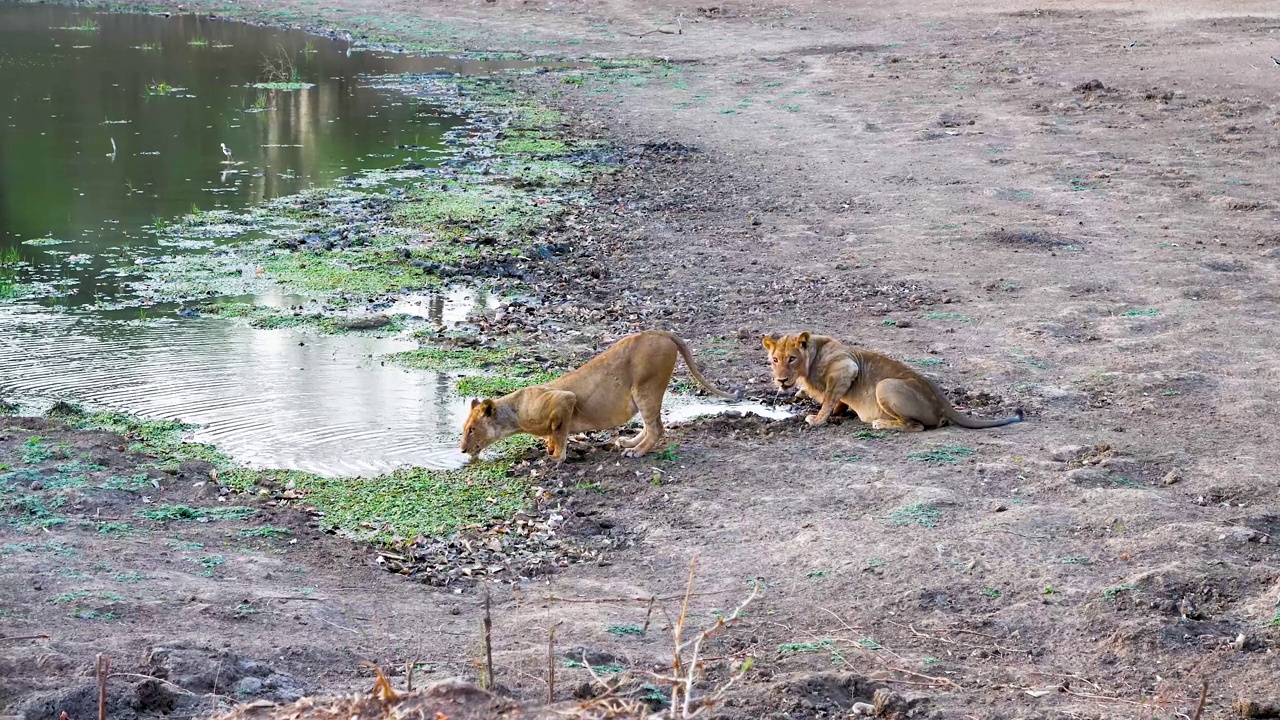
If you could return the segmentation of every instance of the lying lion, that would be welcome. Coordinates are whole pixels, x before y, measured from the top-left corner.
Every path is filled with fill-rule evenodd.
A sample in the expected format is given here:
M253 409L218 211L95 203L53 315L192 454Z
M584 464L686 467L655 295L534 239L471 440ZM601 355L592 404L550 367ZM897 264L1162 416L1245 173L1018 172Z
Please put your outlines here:
M741 399L741 389L732 394L716 389L702 376L686 343L670 332L648 331L624 337L580 368L549 383L524 388L497 399L472 400L470 413L464 425L461 451L474 456L495 442L521 432L545 438L549 455L564 461L568 434L613 429L627 422L639 411L644 429L633 438L619 438L617 442L627 457L640 457L653 449L664 435L660 414L663 397L674 370L678 353L684 360L694 378L713 394L731 400Z
M819 413L806 416L808 424L823 425L834 412L852 409L861 421L870 423L873 428L919 431L952 423L965 428L990 428L1018 422L1024 418L1020 408L1013 417L997 420L978 420L957 412L934 382L900 362L879 353L848 346L833 338L804 332L794 335L762 337L762 344L769 352L773 378L782 391L797 388L822 404Z

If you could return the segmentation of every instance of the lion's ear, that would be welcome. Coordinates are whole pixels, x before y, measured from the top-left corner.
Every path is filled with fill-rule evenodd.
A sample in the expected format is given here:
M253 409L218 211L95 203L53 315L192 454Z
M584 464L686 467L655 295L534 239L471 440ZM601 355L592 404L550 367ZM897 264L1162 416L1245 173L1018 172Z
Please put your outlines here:
M806 331L799 334L798 341L801 347L807 348L809 344L810 338L810 333Z
M478 405L480 404L480 400L476 398L472 398L470 404L470 408L473 409Z
M761 337L762 344L765 349L772 352L776 344L778 338L774 335L769 335Z
M491 399L486 399L481 402L482 410L484 416L493 416L496 407L494 403Z

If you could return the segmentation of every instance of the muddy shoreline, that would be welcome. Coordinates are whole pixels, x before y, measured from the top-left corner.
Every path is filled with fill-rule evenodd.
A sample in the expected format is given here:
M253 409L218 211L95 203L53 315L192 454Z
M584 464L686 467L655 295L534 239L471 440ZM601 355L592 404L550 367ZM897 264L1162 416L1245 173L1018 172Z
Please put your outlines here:
M481 333L511 336L563 368L590 356L604 340L646 325L671 328L700 349L708 377L740 379L759 397L770 392L758 336L772 330L818 329L915 361L976 414L1027 407L1029 422L1000 431L878 436L849 421L814 430L797 423L725 417L676 429L667 457L630 463L591 447L563 466L519 465L540 487L564 488L587 537L614 543L600 558L516 585L493 585L497 682L522 700L545 693L546 630L559 622L558 642L595 651L636 672L668 661L667 636L610 629L644 625L646 604L613 599L680 596L691 555L700 555L699 586L719 594L698 598L692 613L705 623L760 577L769 588L742 628L718 641L710 682L723 681L746 656L757 663L718 718L840 718L879 685L894 688L937 717L1107 717L1194 712L1203 680L1211 683L1205 716L1226 716L1235 699L1273 700L1280 612L1275 429L1262 422L1271 393L1276 227L1272 132L1280 120L1254 39L1265 38L1275 10L1253 2L1224 9L1055 3L1033 10L998 1L961 9L930 2L873 8L853 17L815 2L688 8L600 0L573 7L499 2L422 9L394 3L352 23L387 39L579 56L670 56L680 63L519 76L516 86L568 115L566 138L609 141L626 159L590 187L594 201L555 237L571 249L527 269L543 297L476 321ZM395 669L417 658L434 673L475 678L479 594L427 588L375 569L378 555L342 539L319 534L302 561L328 601L305 613L228 618L160 603L168 623L138 640L72 625L73 634L3 650L25 698L86 679L93 645L124 654L179 638L215 658L231 650L300 679L307 692L368 689L356 656ZM32 618L2 618L7 636L65 624L61 592L124 593L56 575L54 546L19 556L25 581L3 605L41 608ZM233 606L235 591L192 565L182 577L205 606ZM288 21L341 27L340 13L368 10L360 0L346 0L322 11L287 2ZM563 698L587 678L581 668L567 667ZM264 596L289 592L261 578ZM298 621L317 634L296 640Z

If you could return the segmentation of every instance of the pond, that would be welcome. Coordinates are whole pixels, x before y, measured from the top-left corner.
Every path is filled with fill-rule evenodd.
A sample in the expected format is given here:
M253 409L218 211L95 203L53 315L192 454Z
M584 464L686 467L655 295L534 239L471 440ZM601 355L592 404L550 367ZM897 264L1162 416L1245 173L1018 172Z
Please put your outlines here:
M373 87L372 78L395 73L485 74L519 64L361 51L339 40L200 17L105 13L75 8L0 2L0 367L0 396L47 400L58 398L202 425L198 439L213 442L237 459L258 466L298 469L330 475L375 474L405 464L450 468L463 462L454 446L466 401L450 393L451 377L384 366L374 356L415 346L411 342L256 329L218 318L177 316L173 308L153 307L133 289L141 267L162 257L201 250L175 246L162 227L185 214L214 209L238 210L308 189L328 187L351 174L413 162L432 167L451 154L446 135L470 130L469 121L432 104ZM459 322L484 295L460 290L424 303L434 321ZM259 303L285 305L291 297L256 297ZM707 411L686 402L682 415Z

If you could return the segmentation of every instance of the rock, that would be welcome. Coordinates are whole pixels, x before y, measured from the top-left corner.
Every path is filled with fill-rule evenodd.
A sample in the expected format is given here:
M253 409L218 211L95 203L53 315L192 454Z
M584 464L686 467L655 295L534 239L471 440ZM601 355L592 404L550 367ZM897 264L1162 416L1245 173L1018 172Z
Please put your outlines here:
M1075 87L1075 91L1080 93L1095 92L1101 91L1105 89L1104 84L1099 80L1095 78L1085 82L1081 83Z
M264 683L260 678L251 676L242 678L233 684L232 691L237 697L255 696L261 693L264 688Z
M1067 472L1066 479L1075 484L1085 485L1106 483L1110 477L1109 473L1095 468L1080 468Z
M391 322L390 318L385 315L378 314L369 316L358 317L340 318L335 318L335 325L341 329L348 330L365 330L376 329L384 327Z
M1260 533L1251 528L1239 526L1232 526L1225 532L1219 536L1220 540L1241 544L1252 542L1257 542L1262 537Z
M1087 451L1088 446L1082 445L1065 445L1052 449L1050 456L1054 461L1061 462L1068 462L1077 458Z
M1165 485L1172 485L1182 481L1182 474L1177 470L1170 470L1162 479L1162 483Z

